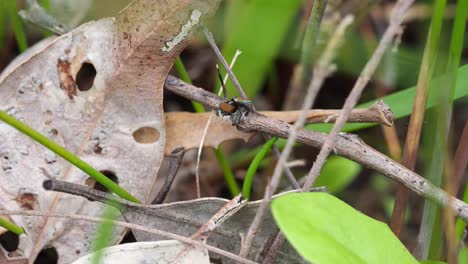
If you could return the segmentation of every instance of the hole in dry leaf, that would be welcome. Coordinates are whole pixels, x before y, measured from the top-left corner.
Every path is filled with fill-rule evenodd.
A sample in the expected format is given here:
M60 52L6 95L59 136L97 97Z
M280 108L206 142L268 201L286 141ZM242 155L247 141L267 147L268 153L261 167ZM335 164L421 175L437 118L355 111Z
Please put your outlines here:
M88 91L93 85L96 74L97 73L95 67L90 63L85 62L87 63L83 63L75 78L78 89L78 90L83 91Z
M152 127L144 127L140 128L134 132L133 133L134 140L139 143L144 144L148 144L153 143L159 140L160 136L160 134L158 130Z
M85 183L88 186L96 190L102 191L105 192L110 192L107 188L100 183L91 178L88 178ZM102 170L104 171L99 171L112 181L118 184L118 179L114 172L107 170Z
M12 232L8 231L0 235L0 244L3 249L8 252L13 252L17 250L18 249L19 241L19 236Z
M57 251L54 247L46 247L41 250L33 264L54 264L58 262L58 256L59 258Z
M38 203L37 199L37 195L30 193L23 193L16 197L16 201L20 207L26 210L34 210Z

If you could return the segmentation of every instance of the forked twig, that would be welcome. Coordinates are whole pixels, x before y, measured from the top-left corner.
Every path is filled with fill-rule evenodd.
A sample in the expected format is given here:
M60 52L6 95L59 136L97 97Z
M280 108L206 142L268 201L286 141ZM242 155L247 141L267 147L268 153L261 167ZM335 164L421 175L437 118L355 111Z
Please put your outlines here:
M449 206L460 217L468 222L468 205L461 200L454 198L453 203L449 203L450 195L434 185L413 171L409 170L385 155L367 145L356 135L344 133L340 133L335 140L334 148L336 154L350 159L377 171L390 178L402 183L419 195L431 200L442 206ZM267 117L257 112L252 112L239 123L238 127L241 131L249 133L264 133L283 138L288 138L291 125L285 122ZM165 88L185 98L196 101L212 109L218 110L220 103L224 101L223 98L205 90L186 83L176 77L169 75L166 80L165 84ZM323 133L300 129L298 133L297 141L303 144L317 148L320 148L326 141L327 135Z

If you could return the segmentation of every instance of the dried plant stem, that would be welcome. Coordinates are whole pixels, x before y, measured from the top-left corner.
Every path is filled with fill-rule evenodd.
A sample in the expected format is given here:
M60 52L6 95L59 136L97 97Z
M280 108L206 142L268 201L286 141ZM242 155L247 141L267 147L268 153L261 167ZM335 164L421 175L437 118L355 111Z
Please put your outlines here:
M431 57L437 47L434 47L429 33L429 35L427 39L420 70L416 90L416 94L414 100L413 107L405 142L402 159L402 165L411 170L414 170L419 146L422 127L424 120L425 111L429 90L429 85L434 69L434 62L431 62L432 58ZM395 235L399 236L403 227L406 210L409 195L409 191L404 185L399 185L397 189L393 211L390 226Z
M254 239L258 231L266 209L269 205L272 197L278 186L286 163L297 137L298 132L304 125L306 117L306 111L311 108L320 88L324 81L331 71L330 65L333 59L346 28L353 22L353 16L347 16L340 24L327 47L314 72L314 77L311 82L307 91L300 116L291 128L290 128L287 142L276 165L270 182L266 187L263 201L260 205L256 215L248 231L242 244L240 255L244 257L248 256L251 247Z
M454 156L453 169L454 175L453 180L455 188L452 194L456 196L463 181L463 174L464 174L468 164L468 121L466 121L464 127L462 134L458 143L458 146Z
M114 225L151 233L166 237L167 238L177 240L194 246L207 248L208 250L226 257L237 261L243 263L255 264L256 262L240 257L235 254L228 252L213 246L208 245L202 242L198 241L182 236L168 232L163 231L155 228L151 228L135 224L119 221L112 219L108 219L89 216L76 214L69 214L47 213L39 211L29 210L31 211L20 211L0 210L0 215L16 215L31 216L72 219L99 223L103 221L109 222Z
M200 198L201 196L200 187L199 164L200 166L201 155L205 139L212 119L213 113L212 111L209 116L208 120L205 126L202 138L201 138L198 150L197 157L195 173L196 177L197 197ZM241 53L239 50L237 50L231 62L230 67L232 69L238 57ZM230 75L226 74L223 79L223 83L226 84L227 81L229 76ZM222 87L219 88L218 97L222 92Z
M166 177L163 185L161 189L154 200L153 200L152 204L159 204L163 203L170 189L179 169L185 152L183 147L179 147L179 148L174 149L169 156L170 162L169 168L169 172Z
M343 111L338 118L330 133L321 149L319 154L310 171L303 186L303 190L309 190L312 186L318 176L321 169L326 159L334 146L335 139L348 118L349 113L357 103L363 90L367 84L377 67L386 50L391 43L395 36L399 33L404 16L406 12L414 1L415 0L400 0L393 11L390 23L382 37L377 48L363 70L352 90L350 94L347 98L343 107Z
M243 98L248 98L241 86L237 78L232 71L231 67L228 65L226 61L221 52L217 46L211 32L209 32L207 28L203 26L203 32L210 45L214 51L217 57L221 62L226 71L229 76L229 77L238 91L240 96L245 97Z

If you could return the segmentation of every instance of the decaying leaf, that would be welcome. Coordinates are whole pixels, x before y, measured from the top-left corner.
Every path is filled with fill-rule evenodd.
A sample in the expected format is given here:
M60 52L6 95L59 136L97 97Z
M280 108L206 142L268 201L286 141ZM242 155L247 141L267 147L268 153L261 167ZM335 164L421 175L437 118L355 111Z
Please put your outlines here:
M186 245L176 240L161 240L163 241L151 242L141 242L125 244L109 247L102 249L100 253L102 256L99 263L104 264L133 264L148 263L148 262L156 264L167 264L171 263L176 264L190 264L194 263L201 264L209 264L210 261L208 252L206 248L192 247L181 256L176 255L181 251L185 249ZM97 253L92 253L77 260L72 264L86 264L93 263L94 258ZM174 259L177 257L177 258L175 262Z
M218 198L206 198L155 205L141 205L126 201L118 197L80 185L61 181L48 181L43 184L47 189L79 195L94 201L98 201L115 206L119 209L127 222L137 224L196 239L192 235L196 234L200 227L204 226L229 200ZM241 243L241 235L246 233L262 200L245 203L241 209L212 231L208 237L207 243L211 245L230 252L239 252ZM250 255L251 260L261 252L267 242L279 231L269 210L262 221L262 228L257 234ZM290 245L284 243L275 263L303 263L302 259ZM134 230L134 235L138 241L159 241L167 238L155 234ZM213 254L213 258L221 258L224 263L233 263L230 259Z
M0 108L62 145L108 176L115 176L120 185L142 201L151 201L150 193L162 159L166 135L162 110L162 91L165 78L175 59L187 43L187 38L193 27L204 17L214 12L220 0L182 0L174 1L152 0L137 0L123 10L116 19L111 18L85 24L70 33L44 43L32 50L0 77ZM37 210L98 215L102 212L102 205L87 202L81 198L42 191L41 184L46 179L61 179L82 184L92 184L87 175L6 124L0 122L0 207L13 210ZM25 216L13 216L11 220L25 229L27 236L22 236L17 253L32 261L44 247L54 247L59 255L59 263L69 263L88 251L95 225L48 218L33 218ZM120 240L123 230L119 231L113 242Z

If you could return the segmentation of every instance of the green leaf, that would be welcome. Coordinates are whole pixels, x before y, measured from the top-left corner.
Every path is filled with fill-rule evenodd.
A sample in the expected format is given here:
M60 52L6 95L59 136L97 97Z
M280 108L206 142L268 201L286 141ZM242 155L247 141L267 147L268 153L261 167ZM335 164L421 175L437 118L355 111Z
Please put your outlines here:
M236 68L235 74L249 97L255 97L259 90L272 63L278 52L292 22L295 18L302 1L298 0L277 1L265 0L257 0L253 1L241 1L229 6L234 11L228 10L229 20L229 29L224 42L223 55L227 58L231 58L237 49L241 50L243 55L239 59ZM227 89L229 95L235 95L233 85L228 82Z
M447 264L447 262L432 260L424 260L419 263L423 264Z
M315 186L326 186L328 190L332 193L336 193L341 191L349 185L355 178L361 170L361 165L355 162L345 158L337 156L332 156L326 161L320 174L315 183Z
M324 193L293 193L276 198L272 203L272 213L277 223L289 241L306 260L316 264L339 263L418 263L393 233L386 224L366 216L330 194Z

